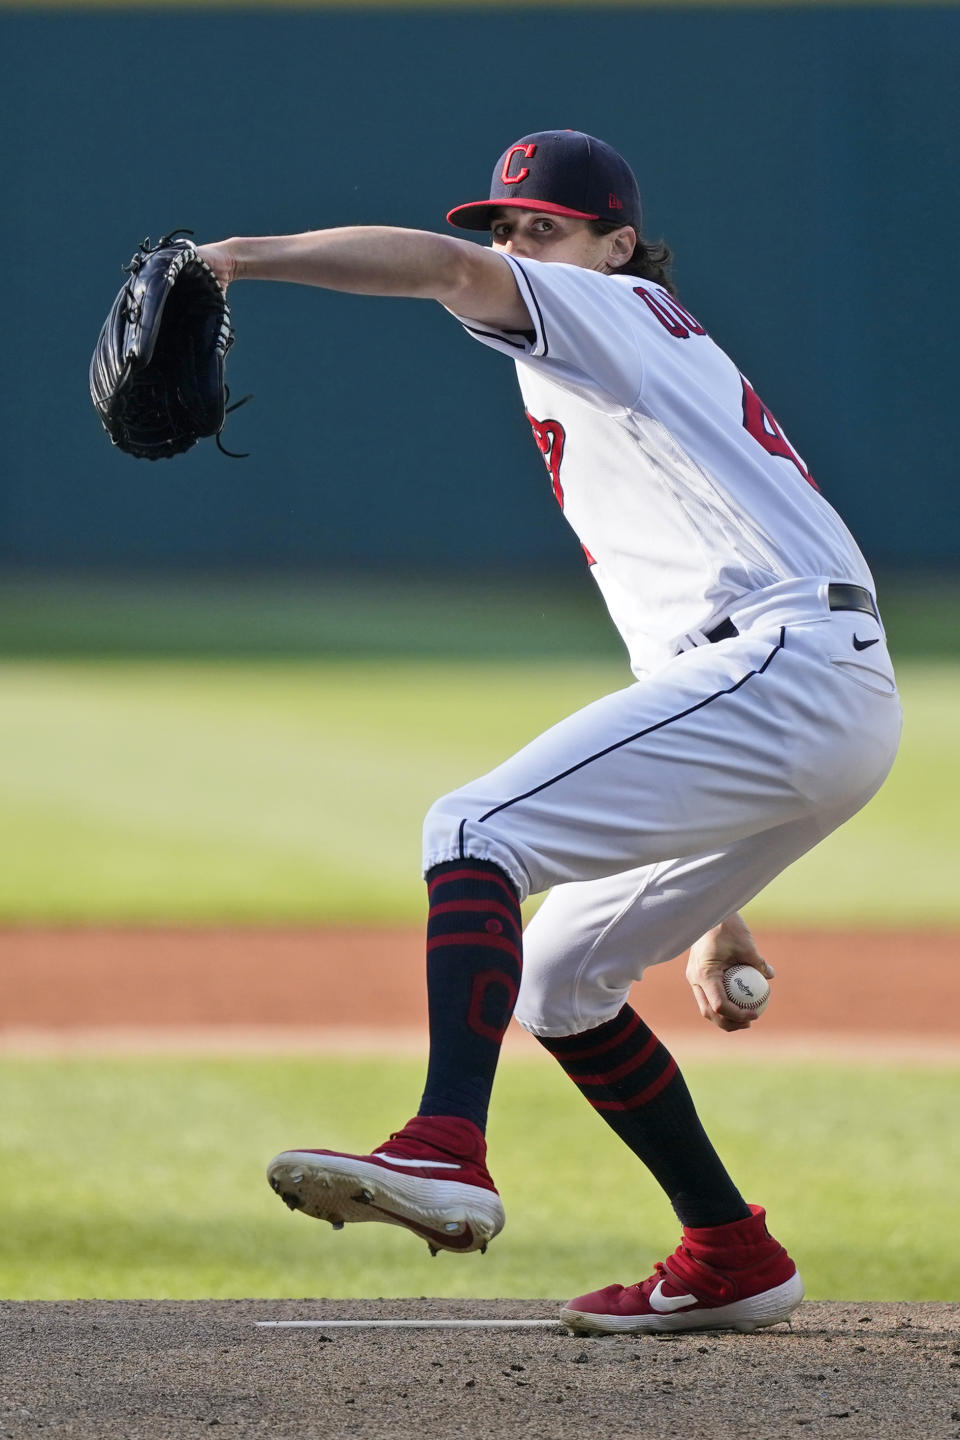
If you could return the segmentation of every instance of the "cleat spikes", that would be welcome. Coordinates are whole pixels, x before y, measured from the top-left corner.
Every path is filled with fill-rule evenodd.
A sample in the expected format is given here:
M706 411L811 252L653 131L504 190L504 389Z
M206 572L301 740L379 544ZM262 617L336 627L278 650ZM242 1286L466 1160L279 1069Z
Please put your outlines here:
M480 1254L482 1255L486 1253L488 1248L485 1242L480 1248Z
M503 1206L485 1165L485 1141L478 1127L458 1117L417 1117L368 1155L309 1148L282 1151L269 1162L266 1179L288 1207L339 1230L345 1225L374 1222L401 1227L429 1246L432 1256L444 1250L460 1254L477 1251L504 1226Z
M439 1248L428 1241L428 1249L432 1258L436 1258L439 1253Z

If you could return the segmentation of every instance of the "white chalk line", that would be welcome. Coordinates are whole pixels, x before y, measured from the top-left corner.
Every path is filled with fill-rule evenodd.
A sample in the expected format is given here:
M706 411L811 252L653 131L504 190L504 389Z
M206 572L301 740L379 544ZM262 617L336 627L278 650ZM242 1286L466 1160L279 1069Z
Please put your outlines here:
M384 1319L300 1320L261 1320L253 1323L259 1328L297 1328L388 1329L392 1328L431 1329L507 1329L561 1327L558 1319L539 1318L527 1319Z

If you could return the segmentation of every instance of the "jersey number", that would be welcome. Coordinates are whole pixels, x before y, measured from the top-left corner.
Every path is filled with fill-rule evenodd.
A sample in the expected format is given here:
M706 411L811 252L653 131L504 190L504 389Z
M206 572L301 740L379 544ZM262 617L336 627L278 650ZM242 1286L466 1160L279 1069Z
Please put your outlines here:
M789 460L796 466L805 480L815 489L819 491L819 487L790 443L775 417L757 394L746 378L741 375L743 391L743 424L747 431L763 448L768 454Z
M565 429L559 421L548 419L539 422L528 410L526 414L531 425L538 448L543 457L550 476L553 493L559 505L563 509L564 497L560 476L560 472L565 442Z
M532 427L537 446L544 459L550 477L553 494L562 511L564 507L564 492L560 477L560 468L562 463L566 438L564 427L559 421L551 419L539 421L527 410L526 416ZM581 548L590 567L597 563L590 551L581 543Z
M743 425L751 436L771 455L787 459L793 463L807 482L819 492L819 487L788 440L773 414L756 393L745 377L741 376L743 388ZM653 291L643 286L635 286L633 291L647 306L650 311L674 338L685 340L692 335L703 336L706 332L696 319L683 307L675 297L659 290Z

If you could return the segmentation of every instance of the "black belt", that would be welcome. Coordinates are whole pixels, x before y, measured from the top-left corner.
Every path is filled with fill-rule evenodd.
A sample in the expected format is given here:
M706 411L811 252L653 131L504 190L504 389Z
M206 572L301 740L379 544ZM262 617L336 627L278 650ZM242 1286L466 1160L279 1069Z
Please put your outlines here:
M839 611L857 611L870 614L879 620L879 616L875 602L869 591L857 585L844 582L833 582L828 585L828 605L830 610ZM713 643L736 637L740 632L731 619L726 618L710 631L704 632L708 642Z

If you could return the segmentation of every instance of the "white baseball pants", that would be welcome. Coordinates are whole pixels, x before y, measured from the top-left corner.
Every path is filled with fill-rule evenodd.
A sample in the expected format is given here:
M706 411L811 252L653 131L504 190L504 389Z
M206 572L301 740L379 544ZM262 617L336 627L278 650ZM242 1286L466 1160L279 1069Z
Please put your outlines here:
M515 1018L532 1033L550 1037L577 1033L612 1019L645 969L682 952L711 927L748 902L780 872L858 810L877 791L893 763L901 728L901 709L881 624L868 613L827 609L826 583L808 582L806 593L766 592L732 615L741 633L728 640L686 650L659 670L565 719L485 776L436 802L424 822L424 869L465 856L495 862L512 879L522 898L551 889L524 936L524 972Z

